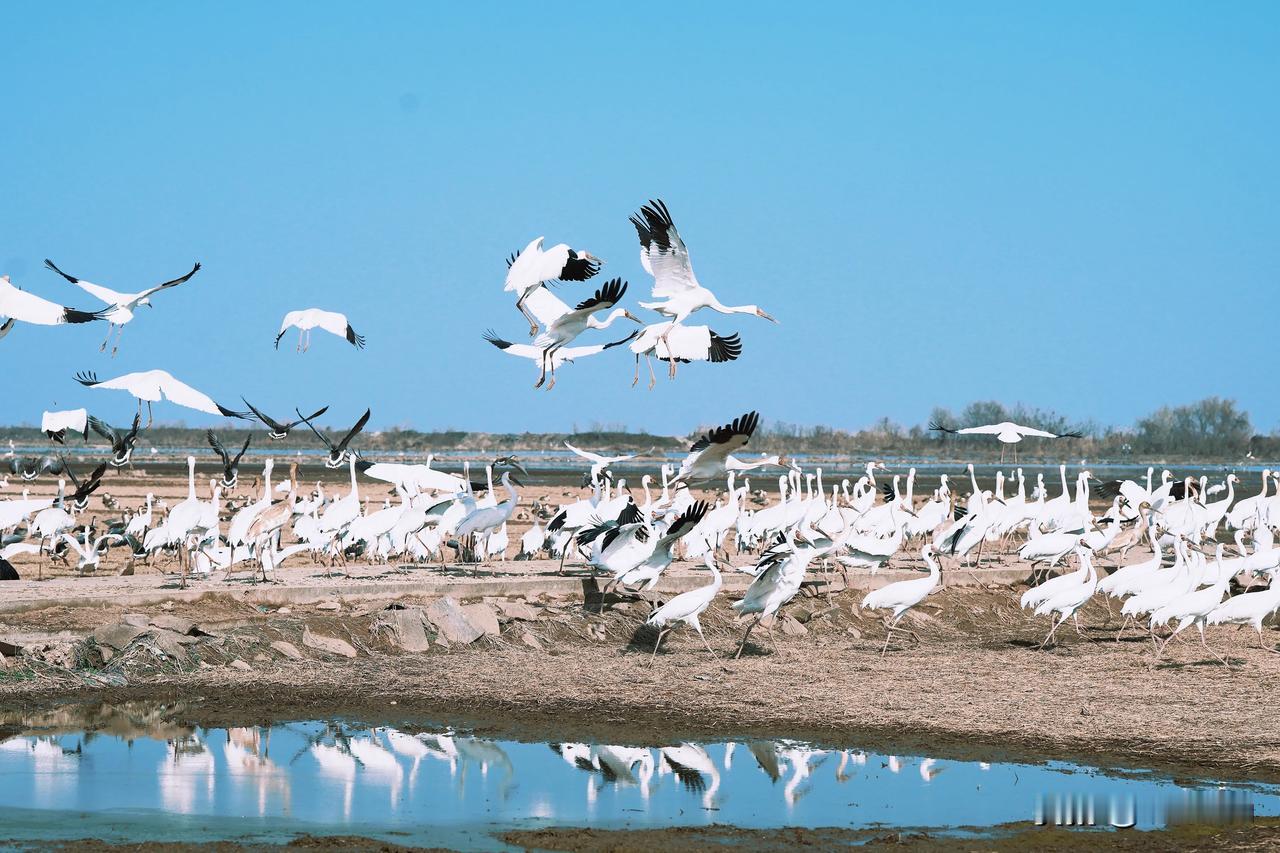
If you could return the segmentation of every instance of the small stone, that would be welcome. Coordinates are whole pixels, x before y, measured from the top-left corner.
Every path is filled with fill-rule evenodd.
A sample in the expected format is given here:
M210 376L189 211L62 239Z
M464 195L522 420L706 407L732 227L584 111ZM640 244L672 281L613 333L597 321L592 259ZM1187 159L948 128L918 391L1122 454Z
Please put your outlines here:
M299 660L303 658L302 653L293 644L283 640L271 642L270 647L285 657L292 660Z
M242 671L251 672L252 668L250 664L240 659L237 659L232 661L229 665L230 668Z
M151 617L145 614L137 613L127 613L122 616L122 623L139 628L144 628L151 624Z
M424 612L427 619L436 629L441 636L450 643L468 644L483 636L484 631L471 622L467 615L455 599L450 596L446 596L428 605Z
M134 576L134 565L131 559L123 565L119 572L119 576Z
M477 628L487 635L496 636L500 634L500 626L494 608L490 605L481 603L464 606L462 609L467 619Z
M535 635L527 631L521 635L521 641L526 645L535 650L543 650L543 645L541 642Z
M11 657L15 657L21 654L22 650L20 646L14 643L2 640L0 640L0 655Z
M772 614L768 614L760 619L759 623L759 627L765 630L770 630L776 623L778 621L776 615Z
M93 631L91 635L97 645L106 647L119 652L126 647L138 636L145 632L140 628L120 623L109 625L101 626Z
M183 635L190 635L194 633L196 629L195 624L189 620L170 615L160 615L150 619L149 624L154 627L170 631Z
M538 611L526 603L503 600L498 600L497 606L503 617L510 620L535 621L538 617Z
M152 632L155 644L166 656L177 658L186 656L185 645L189 645L192 638L173 631L159 629Z
M784 635L791 636L802 636L808 634L808 629L802 624L791 616L784 616L779 622L780 629Z
M161 609L165 611L171 611L174 606L173 602L169 601L164 601L160 606Z
M341 605L339 602L332 600L326 600L316 605L316 610L327 611L337 611L341 610Z
M292 611L289 607L281 607L274 612L279 615L290 615Z
M259 653L254 656L253 660L256 662L269 662L270 658L266 654L262 653Z
M409 652L424 652L429 650L430 644L425 631L424 614L421 608L412 607L399 610L383 611L374 626L388 629L394 642L403 650Z
M861 639L863 635L862 631L855 627L851 626L847 629L847 633L851 635L854 639Z
M357 652L355 648L344 640L312 633L309 627L304 627L302 641L305 646L329 653L351 658L357 657Z

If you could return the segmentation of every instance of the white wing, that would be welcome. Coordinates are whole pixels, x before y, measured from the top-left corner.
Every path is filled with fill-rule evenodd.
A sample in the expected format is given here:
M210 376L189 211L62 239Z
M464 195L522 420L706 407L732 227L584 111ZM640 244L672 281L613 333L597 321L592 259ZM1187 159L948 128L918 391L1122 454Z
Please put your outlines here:
M208 396L186 384L165 373L159 382L160 389L166 399L176 404L196 410L216 415L223 414L214 401Z
M571 308L545 287L537 287L527 295L523 303L544 328L548 327L562 316L570 312Z
M957 434L972 434L995 435L1002 433L1006 429L1001 425L983 425L956 430Z
M73 283L91 295L105 303L114 306L122 304L127 301L128 294L120 293L108 288L82 280L78 280Z
M69 322L73 315L85 314L54 303L22 290L11 284L8 276L0 277L0 314L23 322L41 325L57 325ZM89 320L97 318L90 315L85 315ZM74 322L84 322L78 319Z
M289 311L284 317L279 331L282 333L287 329L298 324L301 319L303 311Z
M87 422L88 414L85 408L53 412L47 411L42 414L41 430L48 432L57 432L64 429L79 433L84 432Z
M564 441L564 445L574 453L579 456L589 461L593 462L604 463L610 461L601 455L579 449L574 446L568 441Z
M700 286L693 272L688 250L675 227L666 205L661 200L655 200L641 208L639 213L630 217L641 243L641 264L655 279L651 294L656 298L669 298Z
M349 324L346 315L336 312L316 310L313 316L316 324L320 328L342 338L346 337Z
M1024 436L1032 436L1052 438L1058 438L1058 434L1042 430L1018 425L1014 425L1016 431Z
M548 255L541 250L544 238L540 236L529 243L516 257L510 265L504 284L504 290L521 293L546 280L554 279L560 273L560 268L549 270Z
M465 488L465 482L458 476L435 470L425 465L415 465L391 463L375 463L367 468L363 473L370 477L410 490L455 493Z

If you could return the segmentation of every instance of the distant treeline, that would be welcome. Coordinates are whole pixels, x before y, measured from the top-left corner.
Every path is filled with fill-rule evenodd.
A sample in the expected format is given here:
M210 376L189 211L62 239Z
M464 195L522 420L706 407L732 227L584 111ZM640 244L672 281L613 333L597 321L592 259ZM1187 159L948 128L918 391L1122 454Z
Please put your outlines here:
M1280 434L1255 435L1248 414L1233 401L1212 397L1188 405L1160 408L1126 428L1075 421L1051 410L979 400L958 412L936 407L926 422L906 427L884 417L861 431L847 431L824 426L810 427L767 421L749 443L749 451L840 456L925 456L946 459L983 459L1000 456L1001 445L991 436L957 436L929 430L933 422L953 429L1009 421L1058 433L1079 432L1082 438L1052 440L1029 438L1019 445L1020 457L1028 460L1076 458L1127 460L1175 459L1234 462L1247 458L1270 462L1280 459ZM502 453L523 450L563 450L566 438L582 448L617 450L621 452L682 451L693 437L719 424L705 424L687 439L626 431L624 426L595 424L566 433L487 433L452 430L425 432L398 428L363 434L353 444L365 452L442 453L465 451ZM176 425L155 425L139 440L139 448L205 447L207 430ZM269 446L284 451L319 445L306 428L296 430L282 442L269 442L263 429L253 428L255 447ZM0 428L0 438L23 444L39 444L47 441L37 428ZM244 440L245 428L215 429L226 446L237 445ZM90 443L104 443L91 433ZM79 444L79 437L69 437L69 444ZM326 432L336 439L340 433Z

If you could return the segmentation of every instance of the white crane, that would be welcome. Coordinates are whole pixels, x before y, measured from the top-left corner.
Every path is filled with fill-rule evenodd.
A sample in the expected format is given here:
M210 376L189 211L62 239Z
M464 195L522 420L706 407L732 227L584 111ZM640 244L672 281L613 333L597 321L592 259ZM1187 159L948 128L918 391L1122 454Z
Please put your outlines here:
M929 572L927 577L895 582L875 590L864 597L861 607L871 609L885 609L891 611L891 616L886 621L886 640L880 656L885 656L892 634L897 628L898 623L905 613L921 602L941 584L941 569L934 557L933 545L925 545L920 552ZM914 638L919 639L913 632L908 631Z
M640 303L641 307L655 311L671 319L673 328L681 324L697 311L705 308L724 314L751 314L776 323L774 318L755 305L727 306L720 302L713 292L701 285L693 272L688 249L676 229L668 209L660 199L651 201L629 219L636 229L641 246L640 257L643 268L654 277L652 295L656 302ZM675 377L675 363L674 354L669 352L669 376ZM671 332L670 328L660 337L665 344Z
M677 474L671 481L671 486L723 479L729 471L742 472L769 465L786 465L785 461L779 456L767 456L753 462L745 462L730 455L735 451L744 448L759 425L760 419L758 412L753 411L740 416L730 423L710 431L693 443Z
M490 330L483 335L484 339L497 348L509 355L530 360L541 367L544 361L548 363L553 374L567 363L571 364L582 358L588 357L625 344L634 339L637 333L633 332L630 336L619 340L600 344L568 347L561 347L548 357L545 348L530 344L514 343L498 337L496 333Z
M751 632L765 616L774 614L797 594L802 584L808 565L818 550L808 536L813 531L800 531L792 527L763 554L756 567L755 578L741 599L730 606L742 615L755 614L756 618L748 625L734 658L740 657Z
M306 352L310 345L310 333L312 329L317 328L343 338L358 349L365 347L365 338L354 331L345 314L314 308L286 312L274 344L277 350L281 339L289 327L295 327L299 329L298 341L296 347L296 352Z
M1086 568L1086 578L1080 583L1066 587L1059 592L1043 601L1033 612L1037 615L1058 615L1044 641L1039 646L1043 649L1052 639L1059 626L1069 618L1073 617L1078 610L1091 599L1097 587L1098 579L1089 551L1082 547L1077 549L1077 557Z
M85 312L51 302L21 289L12 284L8 274L0 276L0 316L9 317L10 321L5 324L4 332L7 334L14 320L37 325L77 324L90 322L104 318L104 312Z
M507 499L493 506L475 508L460 521L455 529L455 534L460 542L473 535L476 536L477 550L483 550L480 546L485 542L488 535L502 526L512 517L518 503L518 494L511 481L511 473L504 470L500 483L507 491Z
M930 424L930 430L951 434L972 435L994 435L1002 445L1001 461L1004 462L1005 445L1014 445L1014 461L1017 461L1017 450L1016 445L1029 436L1049 438L1081 438L1082 434L1078 432L1066 432L1058 434L1030 427L1022 426L1012 422L1005 421L996 424L976 426L959 429L953 429L936 422Z
M522 251L508 259L508 271L504 285L504 291L518 293L516 306L531 324L530 337L537 334L539 320L530 314L526 307L527 298L548 281L556 280L564 282L588 280L599 272L603 262L589 252L575 250L562 243L543 250L544 237L540 236L529 243Z
M607 456L591 451L583 450L578 448L566 440L564 444L571 452L591 463L590 472L590 480L594 481L600 478L606 469L614 463L628 461L652 453L653 447L642 453L624 454L613 456Z
M712 574L712 583L677 595L653 612L647 620L646 624L659 630L653 653L655 657L664 635L673 629L667 625L682 622L694 628L714 658L716 654L705 637L699 621L699 616L707 609L722 587L722 577L715 563L714 556L709 553L705 556L705 564Z
M189 273L139 292L129 293L120 292L73 277L62 271L50 259L45 259L46 267L101 301L107 304L108 308L98 313L110 324L108 334L99 351L105 351L107 345L110 341L112 332L117 332L116 343L112 350L112 358L116 355L124 326L134 318L134 311L141 306L153 307L150 297L160 291L180 285L191 279L202 267L197 261Z
M152 404L163 399L181 406L210 414L247 420L247 414L228 409L215 402L211 397L176 379L166 371L157 369L126 374L107 380L99 380L94 372L87 371L76 374L75 380L84 386L116 390L125 390L138 400L138 411L141 412L142 402L147 402L148 420L146 429L153 424Z
M673 320L646 326L628 346L635 355L635 373L633 379L633 387L638 383L640 376L640 357L645 356L650 375L649 390L657 384L651 357L667 360L669 364L682 362L705 361L712 363L725 363L736 360L742 354L742 345L738 334L723 336L705 326L689 326L677 325Z
M602 320L596 320L595 312L614 308L625 294L628 284L617 277L604 283L593 295L553 318L548 317L545 331L534 339L533 345L541 349L541 375L534 387L541 387L546 381L549 367L552 380L546 385L549 391L555 384L556 354L588 329L604 330L616 321L623 318L641 323L628 309L615 308Z
M429 456L427 464L413 464L378 462L374 463L363 460L356 461L357 471L369 477L402 488L410 494L427 493L433 492L455 494L466 488L467 484L460 476L431 468Z
M68 534L64 533L62 538L79 555L77 570L83 575L91 571L96 571L101 559L103 548L115 540L125 541L122 536L112 533L108 533L91 541L89 531L86 526L83 542Z

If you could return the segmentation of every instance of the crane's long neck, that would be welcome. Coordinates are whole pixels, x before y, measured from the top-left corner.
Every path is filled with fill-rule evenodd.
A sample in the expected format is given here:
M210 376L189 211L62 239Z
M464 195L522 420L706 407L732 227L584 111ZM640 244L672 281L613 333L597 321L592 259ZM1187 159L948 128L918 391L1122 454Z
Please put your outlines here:
M588 328L597 329L606 329L616 321L627 316L626 309L614 309L603 321L596 320L594 316L589 317L586 323Z
M269 501L272 493L271 482L271 476L273 465L272 460L267 460L264 466L264 484L263 501Z
M354 455L350 457L349 462L351 493L357 500L359 499L358 492L358 486L356 474L356 461Z
M195 461L194 457L189 457L188 461L189 475L189 484L188 499L194 501L197 499L195 481Z

